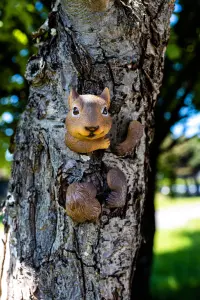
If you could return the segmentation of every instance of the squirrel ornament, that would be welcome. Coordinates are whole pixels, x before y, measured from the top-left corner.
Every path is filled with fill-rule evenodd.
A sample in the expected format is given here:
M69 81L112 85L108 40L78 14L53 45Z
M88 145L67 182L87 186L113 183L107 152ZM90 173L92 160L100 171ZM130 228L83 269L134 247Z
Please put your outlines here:
M110 105L110 93L108 88L106 87L100 96L90 95L79 95L76 91L72 89L68 98L69 110L66 119L66 127L67 131L65 137L65 141L68 148L77 153L89 153L99 149L107 149L110 145L110 141L106 136L110 130L112 125L112 120L108 112ZM93 184L85 182L87 183L73 183L68 187L66 197L66 210L68 215L76 222L81 223L87 221L95 221L98 219L101 212L101 206L96 197L97 191ZM116 208L123 207L125 204L127 191L127 185L126 178L123 172L117 168L112 168L107 175L107 183L111 191L106 201L106 206L110 208ZM132 153L136 145L141 138L143 133L143 125L137 121L133 120L129 125L127 137L124 142L118 145L116 149L118 156L124 156Z

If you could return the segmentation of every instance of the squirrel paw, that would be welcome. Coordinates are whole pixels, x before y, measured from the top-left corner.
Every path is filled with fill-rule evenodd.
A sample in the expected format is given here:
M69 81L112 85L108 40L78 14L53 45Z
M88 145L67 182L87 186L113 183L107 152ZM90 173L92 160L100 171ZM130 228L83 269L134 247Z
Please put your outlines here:
M123 156L128 155L132 153L133 149L134 148L130 147L131 146L127 144L126 141L122 143L117 146L116 147L116 152L118 156Z
M97 199L95 198L97 193L96 189L92 183L73 183L68 187L66 195L66 209L67 213L72 219L74 221L78 223L82 223L86 221L90 221L94 222L98 219L101 212L101 206Z
M122 195L122 193L116 191L112 191L109 195L107 199L106 200L106 206L110 208L119 208L124 206L125 204L125 199Z
M106 203L108 207L112 208L116 208L123 207L125 204L127 192L127 183L126 178L124 174L121 170L117 168L112 168L114 169L110 169L107 175L107 181L108 185L111 190L111 192L106 200Z
M127 137L126 137L125 141L118 145L116 148L117 155L122 156L124 156L132 154L135 148L141 139L142 135L143 135L144 127L141 123L135 120L132 120L129 125Z
M110 140L108 138L105 138L103 139L102 140L100 148L102 149L106 149L109 148L110 144Z

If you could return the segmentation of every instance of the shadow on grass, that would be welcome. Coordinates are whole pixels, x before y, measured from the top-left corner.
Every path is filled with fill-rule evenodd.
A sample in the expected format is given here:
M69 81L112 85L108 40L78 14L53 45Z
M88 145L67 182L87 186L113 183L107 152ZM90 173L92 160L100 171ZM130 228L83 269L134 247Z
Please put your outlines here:
M187 246L183 248L179 249L173 249L173 245L171 250L168 249L167 252L162 251L157 253L154 258L153 270L151 283L152 291L152 300L199 300L200 298L200 228L197 230L192 231L184 230L175 232L172 242L173 243L174 238L177 236L178 239L182 239L187 242ZM162 235L165 234L162 231ZM162 236L162 240L164 237Z

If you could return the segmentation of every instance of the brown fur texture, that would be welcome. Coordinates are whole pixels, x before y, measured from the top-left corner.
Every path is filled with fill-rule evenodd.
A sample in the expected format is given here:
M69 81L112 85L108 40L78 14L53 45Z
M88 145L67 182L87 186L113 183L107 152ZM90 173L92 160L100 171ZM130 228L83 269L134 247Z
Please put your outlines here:
M134 149L140 140L143 134L144 128L144 126L139 122L135 120L133 120L129 125L127 137L126 137L125 141L120 144L116 147L117 153L120 156L124 156L129 155L133 153Z
M95 198L97 193L96 189L92 183L73 183L68 187L66 197L66 209L67 213L72 219L74 221L78 223L82 223L88 221L94 222L98 219L101 212L101 206L97 199Z
M75 90L71 90L68 101L69 105L69 111L66 118L66 124L67 132L65 138L66 145L73 151L79 153L87 153L92 152L99 149L107 149L110 145L109 139L105 138L106 134L110 131L112 124L112 120L109 114L110 113L104 114L104 110L108 111L110 104L110 93L108 88L105 88L103 92L100 96L90 95L79 95ZM90 131L92 128L96 130Z
M97 193L96 189L92 183L73 183L68 187L66 195L66 211L68 215L74 221L78 223L82 223L88 221L93 222L97 221L101 212L101 206L97 199L95 198ZM111 190L111 192L106 200L106 206L110 208L119 208L124 206L126 201L127 187L127 183L126 178L123 172L117 168L113 168L108 172L107 177L107 181L108 185Z
M127 192L127 182L126 178L124 174L121 170L117 168L114 168L110 170L107 175L107 182L109 187L112 191L106 200L106 205L110 208L116 208L123 207L125 204Z

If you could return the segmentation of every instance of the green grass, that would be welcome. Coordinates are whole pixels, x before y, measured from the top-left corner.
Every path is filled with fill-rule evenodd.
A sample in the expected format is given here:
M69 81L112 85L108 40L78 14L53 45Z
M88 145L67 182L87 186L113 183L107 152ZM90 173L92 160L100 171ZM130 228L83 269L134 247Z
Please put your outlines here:
M155 245L154 247L155 253L151 283L153 299L156 300L200 300L200 219L188 222L187 226L188 227L174 230L161 230L156 233L155 240Z
M183 205L187 206L191 204L192 203L199 203L200 201L200 197L180 197L172 198L168 196L165 196L159 193L157 195L156 193L155 204L155 208L156 210L170 207L185 206Z
M170 178L164 177L166 178L160 179L159 179L158 183L159 187L166 186L170 186L171 182ZM185 180L181 178L176 178L175 182L173 183L177 184L181 184L185 185ZM190 184L194 184L194 180L192 178L188 178L187 180L187 184L190 185ZM200 179L199 179L197 181L200 185Z
M0 232L3 231L3 226L2 221L3 217L4 216L0 215Z

